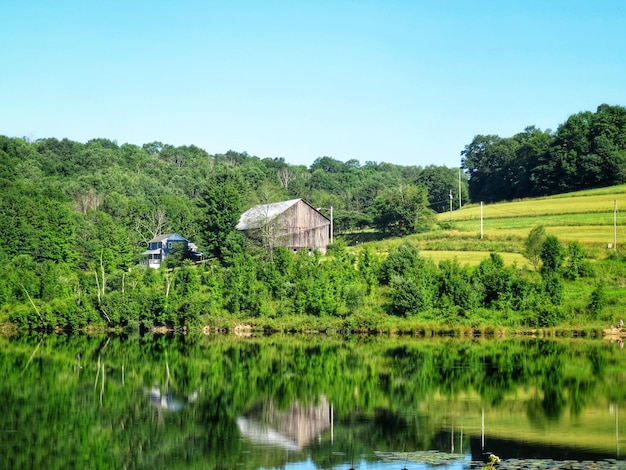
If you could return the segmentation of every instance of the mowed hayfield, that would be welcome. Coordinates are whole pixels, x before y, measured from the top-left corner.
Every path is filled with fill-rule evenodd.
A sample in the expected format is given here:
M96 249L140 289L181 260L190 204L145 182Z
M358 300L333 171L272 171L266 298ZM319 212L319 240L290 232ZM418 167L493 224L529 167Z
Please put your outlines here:
M499 252L507 264L525 265L529 263L522 255L525 240L532 229L540 225L544 226L547 234L556 236L564 245L577 240L583 247L588 257L599 259L615 249L626 249L626 185L617 186L544 197L482 205L482 239L481 234L481 204L473 204L452 212L438 214L439 229L423 234L415 235L407 238L419 244L422 254L438 262L444 259L457 259L462 264L476 265L491 252Z

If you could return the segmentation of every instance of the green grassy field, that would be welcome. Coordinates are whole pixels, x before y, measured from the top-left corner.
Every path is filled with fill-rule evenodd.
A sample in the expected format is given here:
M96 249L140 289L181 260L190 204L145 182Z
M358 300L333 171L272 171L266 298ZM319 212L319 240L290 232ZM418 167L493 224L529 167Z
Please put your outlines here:
M474 266L479 264L484 259L489 257L489 252L483 251L459 251L445 250L437 251L423 250L420 252L424 257L432 259L436 263L448 259L457 259L460 264ZM516 253L501 253L502 258L507 265L513 265L522 266L531 264L523 255Z
M599 215L599 224L605 223L607 219L612 223L614 203L617 199L619 209L621 197L622 204L626 205L626 184L607 188L603 188L557 195L548 197L536 198L490 204L483 204L483 220L528 218L537 217L543 218L555 216L576 215L572 220L577 220L580 216L586 226ZM480 219L480 204L472 204L452 213L452 221L455 222ZM439 222L450 222L450 213L442 213L438 215Z
M618 250L622 244L626 248L626 217L619 212L622 205L626 211L626 185L617 186L546 197L483 205L482 235L481 239L480 204L469 205L451 213L438 214L439 229L412 237L424 252L435 259L455 257L470 264L477 264L484 256L483 252L494 251L521 255L506 257L507 262L520 262L524 241L532 228L543 224L547 233L555 236L564 244L574 241L580 242L590 258L604 258L613 248L615 234ZM616 225L614 223L614 208L617 201Z

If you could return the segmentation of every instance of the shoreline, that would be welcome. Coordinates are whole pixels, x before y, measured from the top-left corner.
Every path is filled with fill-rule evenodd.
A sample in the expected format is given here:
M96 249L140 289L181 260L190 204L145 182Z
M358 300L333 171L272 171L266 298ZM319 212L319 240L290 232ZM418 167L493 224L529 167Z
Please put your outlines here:
M331 337L343 336L402 337L431 338L524 338L601 339L622 344L626 339L626 328L610 327L602 329L596 327L582 328L557 327L541 329L523 329L500 327L438 327L434 325L388 328L343 328L332 325L304 328L285 327L279 328L265 324L257 324L253 321L218 325L210 324L194 328L176 328L164 326L136 329L111 328L95 326L94 325L74 330L68 330L59 328L45 329L21 329L10 323L0 323L0 336L11 336L26 333L81 333L85 334L118 333L127 333L163 335L176 335L201 334L205 336L216 335L230 335L240 338L244 338L280 335L323 335Z

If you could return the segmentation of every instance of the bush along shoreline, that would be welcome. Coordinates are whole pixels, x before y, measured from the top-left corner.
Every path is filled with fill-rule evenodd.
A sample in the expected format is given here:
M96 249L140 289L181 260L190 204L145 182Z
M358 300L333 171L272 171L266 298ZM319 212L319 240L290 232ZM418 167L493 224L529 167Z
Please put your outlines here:
M4 301L0 311L2 323L18 330L82 330L87 329L145 331L160 329L164 331L235 331L239 325L249 325L254 332L314 332L430 335L434 334L467 335L534 334L568 334L584 336L622 336L619 326L625 262L618 256L591 263L582 257L576 244L564 248L555 237L546 237L541 246L539 267L535 269L505 265L500 254L492 253L475 267L463 266L455 260L445 260L437 264L422 256L415 244L405 242L383 256L365 247L351 251L341 241L333 245L326 256L290 252L281 248L275 249L270 260L265 252L240 249L225 264L215 260L197 265L185 260L179 267L155 270L138 266L128 271L106 274L72 273L55 264L37 276L27 263L15 264L4 281Z

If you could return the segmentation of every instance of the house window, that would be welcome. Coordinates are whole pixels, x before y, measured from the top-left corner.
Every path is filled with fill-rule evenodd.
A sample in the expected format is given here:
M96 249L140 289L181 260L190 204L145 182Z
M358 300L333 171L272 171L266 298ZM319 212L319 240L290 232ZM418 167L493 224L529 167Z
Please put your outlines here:
M172 242L168 242L168 243L167 245L170 250L172 247Z

